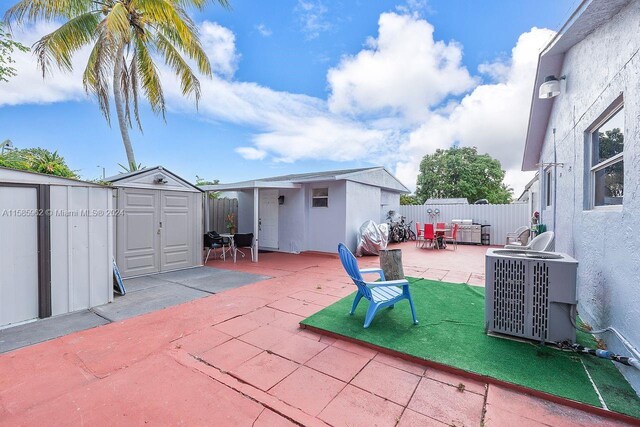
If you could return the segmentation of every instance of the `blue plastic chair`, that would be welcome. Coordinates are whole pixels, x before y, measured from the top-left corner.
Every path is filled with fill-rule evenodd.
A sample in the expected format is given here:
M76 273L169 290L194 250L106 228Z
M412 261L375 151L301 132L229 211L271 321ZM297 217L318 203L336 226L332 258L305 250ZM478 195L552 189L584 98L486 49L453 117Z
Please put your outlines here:
M355 297L351 310L349 314L353 315L358 304L363 297L369 301L369 306L365 317L364 328L368 328L378 310L387 307L393 308L396 303L404 299L408 299L410 306L414 324L418 324L416 317L414 305L411 296L409 288L409 283L406 279L386 281L383 270L379 268L359 269L356 259L349 249L341 242L338 247L339 256L344 268L357 287L358 291ZM361 274L374 273L379 274L381 281L375 282L365 282Z

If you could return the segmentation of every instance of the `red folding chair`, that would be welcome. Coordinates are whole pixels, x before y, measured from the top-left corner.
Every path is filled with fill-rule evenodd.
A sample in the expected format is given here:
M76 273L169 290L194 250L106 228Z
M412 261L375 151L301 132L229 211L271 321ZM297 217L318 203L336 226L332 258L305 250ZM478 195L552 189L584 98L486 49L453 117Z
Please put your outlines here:
M416 247L418 246L418 242L423 240L423 229L421 229L419 221L418 223L417 221L415 225L416 227Z
M446 241L453 243L454 247L454 250L457 250L457 236L459 224L453 224L452 234L448 236L445 235L444 237Z
M422 245L424 248L424 244L428 241L430 242L432 246L434 245L435 241L436 238L433 224L429 223L424 225L423 239L423 243Z

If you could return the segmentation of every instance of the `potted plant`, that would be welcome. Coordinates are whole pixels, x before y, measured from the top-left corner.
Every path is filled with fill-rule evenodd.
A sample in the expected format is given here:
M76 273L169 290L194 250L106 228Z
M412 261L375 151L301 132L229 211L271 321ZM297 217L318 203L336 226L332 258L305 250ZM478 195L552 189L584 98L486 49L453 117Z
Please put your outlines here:
M227 216L226 221L226 227L230 234L235 234L236 232L235 214L230 212Z

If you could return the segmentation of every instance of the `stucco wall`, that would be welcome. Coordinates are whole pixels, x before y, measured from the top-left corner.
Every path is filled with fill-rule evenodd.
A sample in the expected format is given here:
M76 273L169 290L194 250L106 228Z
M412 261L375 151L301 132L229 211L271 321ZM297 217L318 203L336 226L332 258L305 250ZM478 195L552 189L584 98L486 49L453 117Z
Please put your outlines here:
M400 193L385 190L381 190L380 199L380 214L379 223L385 223L387 216L389 210L398 210L400 206Z
M336 253L337 249L337 243L343 241L345 237L346 188L346 181L334 181L332 182L320 182L305 185L305 204L308 217L307 228L307 250ZM328 188L329 199L327 208L315 208L311 207L311 196L313 188Z
M553 136L552 129L556 127L557 159L565 166L557 169L556 250L571 254L579 260L578 281L579 312L583 318L596 328L612 326L621 332L636 348L640 347L640 288L637 283L640 273L640 115L640 36L640 2L635 1L573 48L566 54L562 72L567 78L561 95L555 98L541 159L545 163L553 162ZM622 92L624 98L625 134L624 157L624 204L619 210L586 210L584 188L590 173L584 163L585 143L585 132ZM640 372L618 365L637 391L640 391ZM602 336L611 350L627 355L629 354L611 333ZM553 222L553 208L543 211L543 222L551 226Z
M346 223L345 244L354 252L357 244L357 235L360 227L365 221L370 220L379 222L379 216L381 204L381 188L356 182L346 181L346 198L347 202L346 211Z
M306 219L307 211L305 208L305 193L304 189L280 189L278 194L285 197L284 204L279 206L279 247L280 251L297 253L306 250L306 238L305 234L306 228Z

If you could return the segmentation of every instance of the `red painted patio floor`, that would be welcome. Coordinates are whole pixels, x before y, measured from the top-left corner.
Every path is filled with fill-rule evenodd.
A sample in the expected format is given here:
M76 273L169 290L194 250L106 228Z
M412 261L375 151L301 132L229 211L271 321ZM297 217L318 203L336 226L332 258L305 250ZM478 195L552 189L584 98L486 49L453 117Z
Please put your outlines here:
M261 254L259 264L240 259L237 264L213 260L209 266L269 275L271 279L156 312L66 336L0 356L0 425L144 425L283 426L301 425L366 426L545 426L621 425L613 421L496 386L484 384L400 360L348 342L331 339L298 328L299 321L354 291L336 258L320 255L269 254ZM418 250L411 244L403 244L405 275L482 285L485 248L462 246L456 251ZM361 259L362 266L376 266L378 258Z

